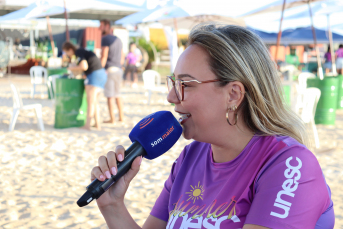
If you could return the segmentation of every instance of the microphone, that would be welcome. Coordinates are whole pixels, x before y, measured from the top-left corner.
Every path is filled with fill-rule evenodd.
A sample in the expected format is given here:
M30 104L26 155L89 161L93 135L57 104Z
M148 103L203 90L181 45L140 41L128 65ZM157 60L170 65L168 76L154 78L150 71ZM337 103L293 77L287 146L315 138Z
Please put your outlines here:
M111 178L101 181L97 179L93 180L86 188L87 190L77 202L78 206L81 207L88 205L92 201L99 198L106 191L129 170L134 159L139 156L143 156L147 159L151 160L160 156L170 149L178 140L182 133L182 127L170 111L159 111L145 117L133 128L129 135L130 140L134 143L125 151L125 156L123 162L117 162L117 175L111 175Z

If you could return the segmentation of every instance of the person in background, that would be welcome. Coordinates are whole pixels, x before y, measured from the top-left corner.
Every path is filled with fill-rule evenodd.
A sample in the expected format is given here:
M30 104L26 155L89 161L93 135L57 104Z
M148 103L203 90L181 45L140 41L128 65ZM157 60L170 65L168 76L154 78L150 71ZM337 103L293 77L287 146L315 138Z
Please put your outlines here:
M85 88L87 97L87 105L88 103L87 112L87 118L85 126L82 128L89 130L91 129L91 120L94 116L95 122L95 127L100 131L100 125L98 103L98 98L100 93L104 87L107 80L107 76L105 70L101 65L100 60L92 51L85 50L84 48L77 48L70 42L65 42L62 47L63 52L71 59L74 59L75 55L75 64L71 64L67 69L73 72L83 71L86 76L85 84Z
M103 67L105 67L108 76L104 91L105 97L107 97L108 106L110 118L109 120L104 121L104 123L110 123L115 124L114 103L116 103L118 109L119 117L119 122L124 120L123 108L123 104L121 96L121 87L123 75L122 66L124 63L125 56L123 51L122 44L121 40L116 36L111 33L111 28L109 20L101 20L99 29L100 29L102 33L101 50L101 63Z
M126 84L130 84L132 88L137 88L138 79L137 68L137 64L140 63L141 56L137 55L137 49L136 44L132 42L129 46L129 52L126 57L126 61L125 74Z
M286 56L285 62L289 64L294 65L296 67L298 67L300 63L299 58L296 54L296 48L294 47L290 47L290 53L291 54L287 55Z
M305 127L300 117L288 108L281 93L282 87L275 64L261 39L247 28L231 25L204 24L194 27L189 35L189 45L179 58L172 76L167 77L169 92L167 100L175 105L175 112L179 114L184 138L195 140L186 146L172 166L170 174L142 229L212 228L273 229L299 228L333 229L335 218L331 193L316 157L306 146L308 140ZM143 157L138 157L133 162L130 170L97 200L97 204L109 228L114 229L128 228L133 229L142 228L133 220L124 203L124 197L130 183L139 170ZM107 156L101 156L98 161L99 165L92 169L91 180L98 179L102 181L117 173L117 161L123 161L125 148L118 145L114 151L108 151Z
M324 56L325 60L325 62L323 66L325 70L326 73L330 72L332 68L332 62L331 51L330 46L329 44L327 51Z
M343 44L340 44L339 47L338 51L337 49L335 56L336 54L336 63L337 73L342 75L343 73Z

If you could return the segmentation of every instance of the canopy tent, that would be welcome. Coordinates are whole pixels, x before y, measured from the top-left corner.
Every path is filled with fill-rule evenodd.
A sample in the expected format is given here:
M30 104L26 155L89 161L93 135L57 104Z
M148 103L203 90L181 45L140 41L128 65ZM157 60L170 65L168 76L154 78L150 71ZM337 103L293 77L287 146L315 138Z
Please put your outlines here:
M333 47L333 39L334 39L332 35L330 21L335 21L336 24L338 20L339 21L343 22L343 1L331 0L329 1L321 2L313 5L312 8L313 15L316 17L321 17L322 15L322 20L327 22L328 33L330 42L330 46ZM290 15L285 17L285 19L290 20L295 20L301 18L307 17L311 17L311 12L305 11L299 11L298 13ZM335 76L337 73L336 68L335 57L333 48L331 48L332 66L332 71ZM332 20L331 16L335 15L336 20Z
M160 22L165 25L180 28L184 28L188 29L200 22L208 21L215 21L224 23L229 24L234 24L238 25L245 26L244 20L216 14L216 10L217 6L210 6L209 4L201 5L194 7L194 4L186 4L186 2L180 2L177 4L173 4L171 0L170 2L163 6L158 6L153 9L144 10L131 15L125 17L115 22L117 24L136 24L148 22Z
M318 70L318 74L320 79L323 79L323 73L320 59L319 54L319 50L317 44L315 29L314 29L312 13L311 8L311 4L309 3L323 1L321 0L287 0L281 0L274 2L266 6L261 7L243 15L241 16L243 17L256 14L261 14L269 12L281 11L281 17L279 25L279 30L277 38L275 57L275 62L277 59L278 47L280 43L282 31L282 25L285 8L286 9L292 8L307 4L310 16L313 35L313 39L316 50L317 56Z
M300 45L313 44L313 37L312 28L310 27L305 27L301 28L284 30L282 33L280 44L287 45ZM276 33L270 33L257 30L256 30L252 28L248 28L252 31L261 37L261 38L265 44L273 45L277 43L276 42L278 34ZM315 28L317 40L319 44L329 44L329 37L327 31ZM343 36L335 33L332 34L333 38L336 42L343 43Z

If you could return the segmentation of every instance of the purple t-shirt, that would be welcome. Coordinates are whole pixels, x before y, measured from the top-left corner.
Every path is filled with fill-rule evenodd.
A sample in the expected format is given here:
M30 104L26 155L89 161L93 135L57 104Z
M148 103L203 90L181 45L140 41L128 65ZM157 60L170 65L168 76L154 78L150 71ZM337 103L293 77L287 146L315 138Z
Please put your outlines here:
M244 224L254 224L272 228L315 228L332 229L334 225L334 215L330 192L317 159L308 149L290 137L270 136L263 137L255 135L241 153L234 160L223 163L217 163L213 161L211 145L207 143L193 142L184 149L179 157L172 166L171 174L165 183L164 187L150 214L167 222L167 229L183 228L181 229L194 228L211 229L242 228Z
M343 58L343 48L339 48L336 52L337 58Z
M331 54L332 53L328 52L326 54L325 52L324 59L325 57L325 62L331 62L332 61Z
M128 56L126 57L128 61L128 64L133 65L135 65L138 59L138 58L134 53L130 52L126 55Z

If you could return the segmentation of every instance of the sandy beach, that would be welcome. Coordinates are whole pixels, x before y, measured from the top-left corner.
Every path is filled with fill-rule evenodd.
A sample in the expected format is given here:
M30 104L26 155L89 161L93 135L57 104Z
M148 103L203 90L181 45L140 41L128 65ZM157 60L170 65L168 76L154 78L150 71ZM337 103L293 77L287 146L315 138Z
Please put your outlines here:
M90 170L97 165L98 156L106 155L109 150L113 150L119 144L127 147L132 143L127 136L137 122L147 115L160 110L174 111L174 107L166 102L166 93L156 92L152 95L151 105L147 105L147 97L142 85L135 89L124 87L122 91L124 104L125 121L121 123L103 125L101 131L88 131L78 128L54 129L54 105L53 101L36 95L34 99L29 98L31 86L29 76L13 76L9 78L0 78L0 224L0 228L107 228L104 220L94 201L86 207L79 208L76 203L79 197L85 192L85 188L90 182ZM171 165L180 153L185 145L191 143L181 137L174 147L166 154L152 161L143 160L140 171L131 184L126 196L126 205L133 217L139 225L143 225L170 172ZM331 188L336 218L335 228L343 228L343 110L337 111L336 126L317 125L321 145L319 149L313 150L320 163L327 182ZM20 91L24 104L40 103L43 107L43 119L46 131L40 131L37 126L34 111L20 112L14 131L9 132L8 128L12 111L12 96L9 85L10 81L14 83ZM100 103L100 113L102 121L108 119L106 99L102 95Z

